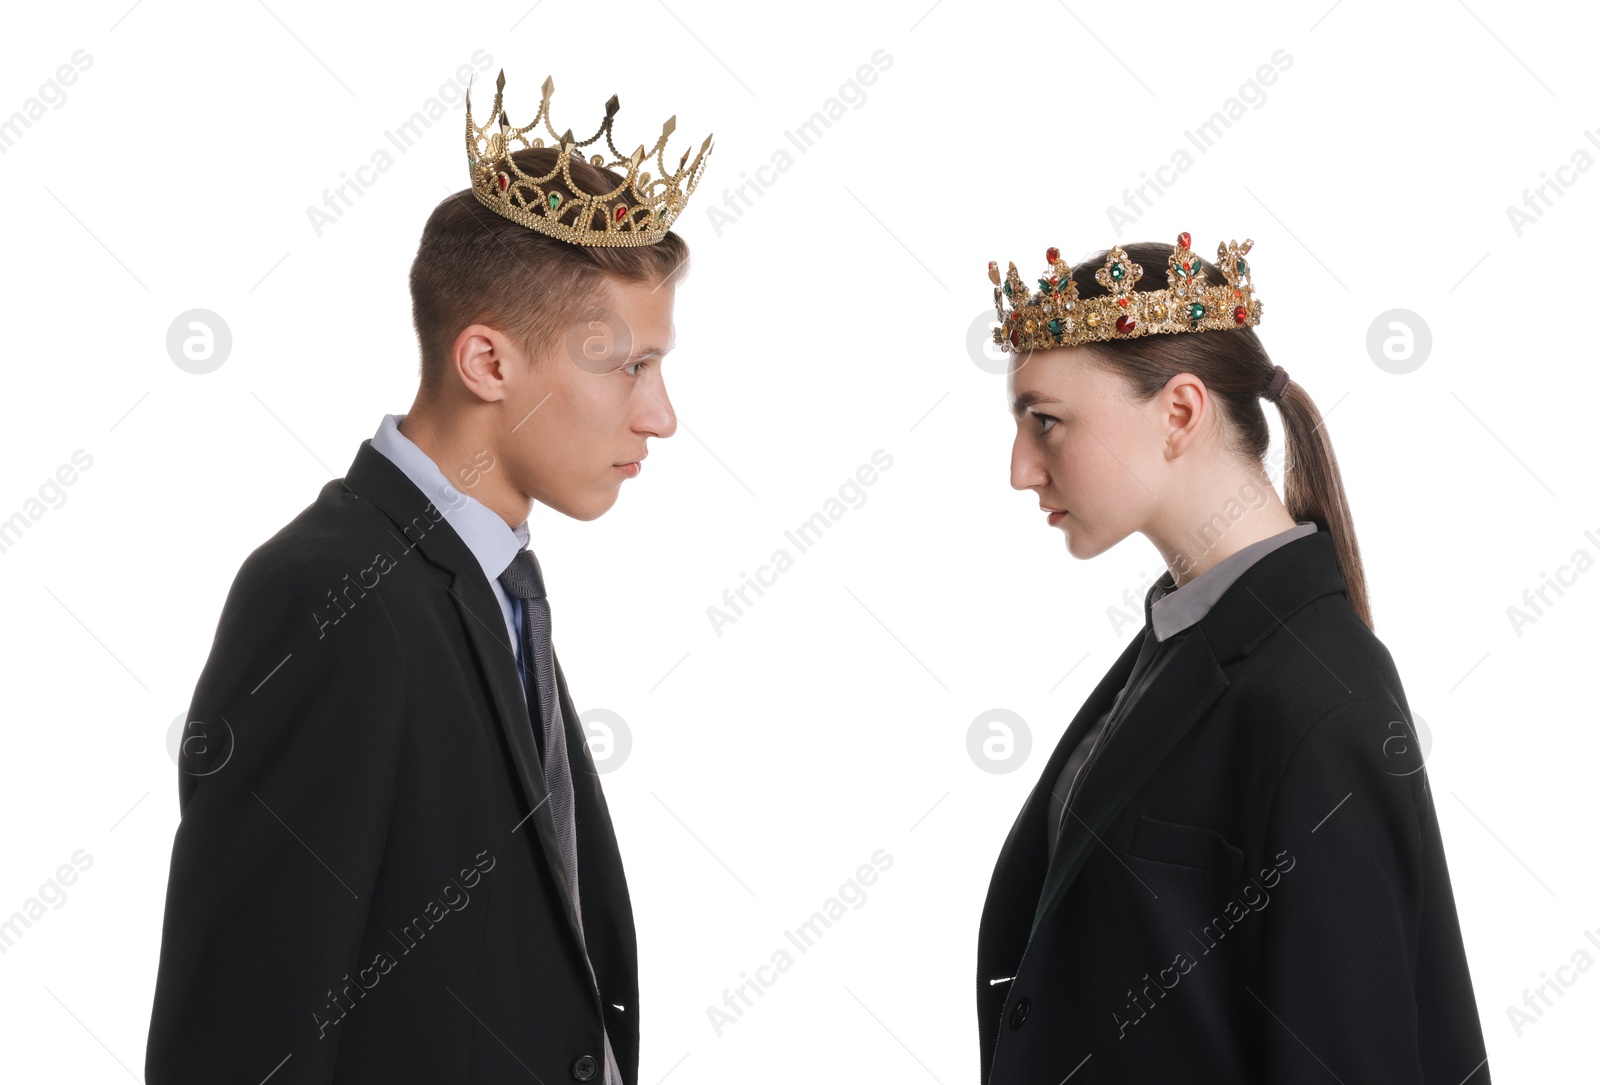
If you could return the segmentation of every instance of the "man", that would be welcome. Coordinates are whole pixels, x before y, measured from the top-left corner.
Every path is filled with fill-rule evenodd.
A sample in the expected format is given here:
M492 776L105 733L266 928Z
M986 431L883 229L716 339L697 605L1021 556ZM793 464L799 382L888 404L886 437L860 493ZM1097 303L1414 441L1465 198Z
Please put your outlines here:
M567 132L560 147L532 148L522 134L546 119L552 84L532 125L508 130L501 109L501 74L488 127L467 123L473 186L442 201L427 221L409 280L422 360L420 386L410 412L387 416L341 478L245 561L231 589L190 710L180 767L181 823L175 839L146 1065L150 1085L180 1082L587 1081L634 1085L638 1061L637 963L630 900L607 807L550 639L551 609L539 564L525 547L532 501L587 521L607 511L657 438L676 429L659 366L672 345L672 306L688 249L669 227L700 177L710 140L691 166L640 181L641 154L596 169ZM613 98L600 134L610 146Z

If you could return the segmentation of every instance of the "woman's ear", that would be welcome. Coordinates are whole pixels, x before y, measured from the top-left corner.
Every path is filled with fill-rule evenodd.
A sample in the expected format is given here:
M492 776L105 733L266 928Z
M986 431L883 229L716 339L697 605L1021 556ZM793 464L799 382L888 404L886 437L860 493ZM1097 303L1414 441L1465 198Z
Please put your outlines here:
M1209 393L1202 381L1193 373L1183 372L1172 376L1157 396L1158 408L1161 412L1165 441L1165 454L1171 460L1183 455L1198 440L1209 413Z

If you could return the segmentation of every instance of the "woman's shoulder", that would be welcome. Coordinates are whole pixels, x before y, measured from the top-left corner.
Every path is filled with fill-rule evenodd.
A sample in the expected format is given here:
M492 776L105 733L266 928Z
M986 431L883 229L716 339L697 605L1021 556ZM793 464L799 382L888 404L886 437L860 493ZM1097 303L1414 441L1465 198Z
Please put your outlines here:
M1330 732L1359 730L1363 735L1403 733L1410 727L1410 715L1402 681L1388 647L1354 612L1343 593L1317 598L1283 619L1246 654L1226 669L1235 712L1266 744L1290 753L1317 727L1325 723L1324 736L1337 740Z
M1282 616L1237 663L1237 679L1292 691L1301 696L1323 696L1330 704L1351 698L1386 700L1401 697L1400 677L1389 649L1370 627L1355 613L1342 592L1313 599L1291 614Z

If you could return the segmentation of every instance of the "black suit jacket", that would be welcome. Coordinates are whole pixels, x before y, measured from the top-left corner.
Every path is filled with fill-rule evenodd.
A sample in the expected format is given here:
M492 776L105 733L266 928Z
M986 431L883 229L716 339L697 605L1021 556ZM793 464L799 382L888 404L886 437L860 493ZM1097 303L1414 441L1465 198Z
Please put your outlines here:
M535 742L502 612L482 569L438 508L396 466L364 440L345 478L324 485L316 501L246 559L232 586L192 703L178 779L182 820L175 837L145 1071L149 1085L223 1082L310 1083L404 1081L466 1083L602 1080L602 1020L626 1082L636 1081L639 1036L635 935L628 892L607 807L558 663L556 676L574 782L583 926L595 981L580 946Z
M1089 765L1054 855L1046 856L1045 802L1068 754L1122 687L1139 648L1136 637L1075 716L1010 832L993 874L978 937L977 997L983 1080L992 1084L1130 1082L1410 1083L1487 1085L1489 1073L1435 811L1402 687L1388 652L1348 606L1329 535L1323 530L1271 551L1246 571L1195 626L1115 734Z

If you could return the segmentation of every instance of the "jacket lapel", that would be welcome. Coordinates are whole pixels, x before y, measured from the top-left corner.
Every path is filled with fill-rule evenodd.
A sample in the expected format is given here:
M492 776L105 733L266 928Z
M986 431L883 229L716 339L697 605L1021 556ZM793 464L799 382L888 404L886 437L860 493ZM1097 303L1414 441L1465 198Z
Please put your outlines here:
M1011 970L1022 958L1029 935L1029 926L1018 921L1037 907L1045 877L1047 839L1045 825L1048 796L1067 758L1123 686L1137 656L1141 638L1135 637L1086 699L1057 744L1008 835L995 866L980 925L980 972ZM980 984L987 984L1003 977L980 974Z
M1103 847L1105 835L1130 800L1170 751L1211 708L1228 684L1201 629L1191 628L1163 669L1123 719L1099 755L1094 757L1068 813L1036 907L1032 929L1037 930L1059 903L1095 847Z
M502 612L478 562L438 509L386 456L371 447L370 439L363 441L343 482L347 489L376 506L393 521L408 546L415 546L429 562L451 574L449 591L488 685L497 720L505 737L531 814L516 829L534 835L556 885L576 946L583 947L581 928L568 890L546 786L531 728L531 718ZM563 689L563 710L568 710ZM568 721L569 748L572 740Z
M469 551L468 558L474 563L472 569L454 571L450 593L467 629L475 653L488 679L495 710L510 749L531 813L517 830L535 834L557 887L573 935L580 947L583 943L579 921L572 904L543 773L533 735L530 708L522 690L514 655L507 640L502 610ZM569 749L572 737L568 726Z

